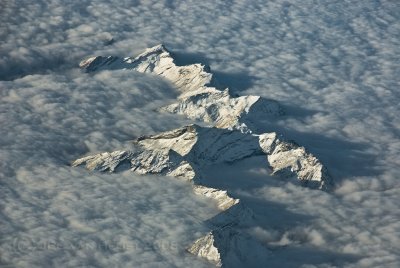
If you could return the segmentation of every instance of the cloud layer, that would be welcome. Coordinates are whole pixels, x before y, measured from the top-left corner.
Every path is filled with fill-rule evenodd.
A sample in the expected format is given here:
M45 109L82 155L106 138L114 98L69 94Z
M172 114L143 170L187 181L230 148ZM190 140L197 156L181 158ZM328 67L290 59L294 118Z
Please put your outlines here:
M242 198L252 199L256 210L267 217L264 223L249 230L272 249L271 265L285 263L287 267L332 267L336 266L363 267L379 266L394 267L399 265L399 184L400 118L398 114L399 86L400 24L398 20L400 9L394 1L337 1L333 4L322 1L103 1L3 1L0 5L0 137L1 249L0 264L48 266L109 266L113 264L148 267L201 266L208 265L179 250L205 231L202 221L215 214L215 207L193 196L186 185L164 178L135 176L131 174L110 175L90 174L67 167L70 161L84 154L123 148L135 137L181 126L187 121L179 117L153 112L154 108L175 98L176 93L169 83L154 77L121 71L105 72L93 75L82 73L75 69L81 58L93 55L135 56L147 47L163 42L173 51L181 64L200 62L209 64L220 82L239 94L255 94L277 100L285 107L287 115L277 121L261 122L266 130L278 131L304 145L327 165L338 185L333 195L300 188L287 182L257 182L255 187L228 185ZM266 170L251 170L248 179L264 178ZM227 181L236 174L227 166L223 174L216 172ZM348 256L338 264L335 259L339 254ZM242 186L246 177L237 178Z

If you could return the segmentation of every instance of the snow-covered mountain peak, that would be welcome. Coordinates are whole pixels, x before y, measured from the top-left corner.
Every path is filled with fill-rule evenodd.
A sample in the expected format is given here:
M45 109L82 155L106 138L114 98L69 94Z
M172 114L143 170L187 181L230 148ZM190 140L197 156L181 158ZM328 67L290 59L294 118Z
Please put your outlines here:
M119 58L111 56L105 57L92 57L80 63L80 67L88 72L123 69L158 75L172 82L180 92L176 102L158 110L184 115L191 119L204 121L213 125L208 127L192 124L153 135L142 136L134 141L134 150L120 150L83 157L73 162L73 166L85 165L87 169L94 170L115 172L121 169L128 169L139 174L161 174L186 180L192 182L194 193L210 198L215 201L221 213L210 221L212 231L197 240L187 250L193 254L200 256L219 266L227 265L232 258L244 255L243 250L247 247L262 253L258 256L267 256L269 251L245 233L236 228L253 219L253 211L227 190L214 188L209 185L212 179L207 176L208 167L220 164L233 164L248 158L264 156L266 161L261 165L268 167L275 177L293 178L302 185L315 189L328 190L332 187L332 180L323 164L304 148L293 142L286 140L276 132L254 134L253 123L268 116L281 114L282 110L276 102L256 96L246 96L232 97L228 89L221 90L211 86L212 75L209 68L200 64L177 66L170 52L161 44L146 50L136 57Z
M260 117L277 116L283 113L281 108L277 102L265 99L258 96L244 96L234 97L230 95L229 89L219 89L211 85L213 77L209 67L201 64L193 64L182 66L176 65L175 61L170 52L162 45L158 45L150 48L136 57L126 57L124 59L112 56L105 57L99 56L90 58L81 62L79 66L88 72L120 69L133 70L138 72L155 74L166 79L174 84L180 93L177 102L161 108L159 110L184 115L191 119L198 120L213 124L219 128L233 128L240 129L244 131L250 131L249 125Z

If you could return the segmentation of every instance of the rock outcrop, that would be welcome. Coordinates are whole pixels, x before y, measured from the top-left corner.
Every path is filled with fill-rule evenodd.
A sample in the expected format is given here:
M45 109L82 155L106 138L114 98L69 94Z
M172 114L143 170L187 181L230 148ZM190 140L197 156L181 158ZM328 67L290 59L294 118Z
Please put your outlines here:
M258 135L234 130L221 129L213 127L203 127L196 125L189 125L184 127L154 135L139 137L134 143L137 147L137 151L120 151L108 152L86 157L77 160L72 164L75 166L83 164L90 170L109 171L113 172L119 165L130 163L129 169L140 174L150 174L154 173L181 177L185 176L197 182L201 182L201 170L203 166L219 163L231 163L251 156L266 155L266 164L272 169L273 173L283 176L297 178L303 185L318 189L327 190L332 186L332 181L326 169L316 157L306 151L306 149L292 142L286 141L275 132Z
M221 90L212 86L213 78L209 68L200 64L177 66L170 52L164 46L160 45L149 49L137 57L120 58L111 56L107 57L93 57L81 62L79 66L88 72L123 69L158 75L172 82L180 92L177 102L159 109L163 111L184 115L189 118L210 123L212 127L204 127L194 124L158 134L140 137L134 141L133 149L102 153L84 157L73 161L72 166L85 165L87 169L92 170L115 172L121 169L129 169L139 174L161 174L178 178L192 183L194 193L213 199L221 213L209 220L211 231L194 242L188 249L190 253L205 258L215 265L231 267L235 263L247 264L269 255L269 250L240 230L241 225L252 220L254 216L252 210L225 190L212 188L205 184L203 169L209 165L221 163L232 163L250 157L263 155L273 174L286 177L294 177L304 186L328 191L332 185L332 181L326 169L318 159L296 143L288 141L274 132L255 135L250 127L252 121L268 116L281 114L282 110L276 102L264 99L258 96L231 97L228 89ZM246 245L255 256L249 256L249 251L244 252Z
M160 110L184 115L189 118L215 124L214 125L219 128L236 128L248 131L247 121L257 120L257 115L268 116L276 116L283 113L281 108L276 101L268 100L258 96L248 96L232 97L229 92L229 89L220 90L213 86L213 77L209 67L199 64L194 64L183 66L178 66L169 52L162 44L148 49L143 53L136 57L119 58L112 56L104 57L102 56L92 57L81 62L79 66L88 72L107 70L125 69L145 73L151 73L164 78L173 83L180 92L177 102L165 107L161 107Z
M197 125L191 125L154 135L140 137L133 143L136 147L134 151L119 151L98 154L81 158L73 162L73 166L84 165L90 170L108 171L113 172L122 166L140 174L161 174L186 180L192 182L194 193L213 199L221 213L208 222L213 230L205 236L197 240L187 251L202 257L217 265L223 265L225 256L238 254L239 249L236 242L241 241L249 241L249 237L235 230L235 226L252 219L253 212L238 199L231 197L227 191L212 188L202 184L202 169L209 165L219 163L232 163L245 158L260 155L266 155L266 163L272 168L273 172L282 175L296 177L302 184L316 188L327 190L331 184L330 178L322 164L302 147L280 139L276 133L267 133L259 135L232 130L220 129L213 127L201 127Z
M276 133L272 132L273 133L266 133L259 135L259 140L260 146L265 154L267 155L267 160L269 165L272 169L274 174L287 177L295 177L305 186L312 188L324 190L330 190L333 183L331 178L325 166L314 156L306 151L306 149L293 142L286 141Z

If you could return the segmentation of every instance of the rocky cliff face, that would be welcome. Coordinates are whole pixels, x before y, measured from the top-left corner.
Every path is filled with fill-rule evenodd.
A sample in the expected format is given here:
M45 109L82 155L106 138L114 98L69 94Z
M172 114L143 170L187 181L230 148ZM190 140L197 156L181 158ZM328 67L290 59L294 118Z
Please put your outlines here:
M316 157L309 153L302 147L292 142L286 141L276 133L265 133L260 135L242 132L238 130L219 129L214 127L203 127L196 125L189 125L174 130L155 135L140 137L134 142L137 147L136 151L117 151L89 156L76 160L73 164L74 166L84 164L90 170L109 171L113 172L120 164L129 163L131 170L141 174L155 173L168 174L179 174L178 170L189 172L189 165L193 171L193 167L201 173L202 166L219 163L231 163L251 156L266 155L266 165L272 168L273 174L277 174L294 177L301 181L304 185L323 190L328 190L332 183L331 179L326 169ZM201 181L199 174L192 176L191 180L196 178L197 183ZM186 168L180 167L182 163Z
M146 73L151 73L164 78L173 83L180 92L177 102L162 108L161 106L160 110L184 115L189 118L206 122L211 123L220 128L236 128L249 130L246 123L249 120L254 120L261 114L265 117L266 115L275 116L282 114L283 112L277 102L264 99L259 96L250 96L232 97L229 92L229 89L220 90L212 86L213 77L209 67L199 64L195 64L184 66L177 66L169 51L163 45L159 45L152 48L148 49L143 53L136 57L119 58L112 56L105 57L99 56L90 58L81 62L79 66L89 72L104 70L126 69Z
M279 115L282 111L277 103L254 96L231 97L228 89L220 90L211 86L212 76L207 67L199 64L178 67L164 46L160 45L149 49L135 58L93 57L81 62L80 67L89 72L102 70L125 69L156 74L171 81L181 93L176 103L160 108L160 110L184 115L189 118L212 123L212 127L203 127L193 124L159 134L141 137L136 140L132 150L108 152L84 157L74 161L73 166L85 165L87 169L114 172L120 169L128 169L140 174L161 174L187 180L193 184L193 190L196 194L208 197L215 201L221 213L209 222L212 231L195 241L188 249L190 253L204 258L218 266L229 266L231 261L244 264L252 262L243 250L247 247L255 254L258 260L269 255L268 250L237 227L253 219L253 211L238 199L231 196L227 191L210 187L204 184L204 176L202 169L208 165L219 163L232 163L248 157L265 155L265 163L276 175L295 178L305 186L328 191L332 185L332 181L326 169L316 157L307 152L305 148L286 140L275 132L256 134L249 128L250 122L266 115Z

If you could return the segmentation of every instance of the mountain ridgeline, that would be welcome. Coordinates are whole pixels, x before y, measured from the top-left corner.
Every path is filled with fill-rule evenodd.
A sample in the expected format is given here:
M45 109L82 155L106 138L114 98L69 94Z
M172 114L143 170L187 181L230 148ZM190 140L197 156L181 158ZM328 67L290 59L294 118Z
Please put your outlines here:
M116 70L121 69L157 75L171 82L179 92L176 102L164 107L159 107L159 111L183 115L190 119L206 122L209 126L205 127L194 124L157 134L138 138L134 142L133 149L108 152L87 156L73 161L72 166L84 165L88 170L115 172L128 169L139 174L160 174L186 180L192 183L194 193L214 199L221 213L209 221L211 231L198 239L186 249L191 253L204 258L217 266L225 266L229 267L261 261L269 256L269 250L239 228L254 219L254 213L250 207L231 195L227 190L210 187L205 169L210 165L229 163L233 164L244 159L259 156L265 156L265 166L269 168L272 176L290 178L306 187L328 191L332 188L333 182L327 170L320 161L303 147L274 132L260 133L254 127L260 118L277 117L284 112L276 101L265 99L259 96L231 96L229 89L220 89L214 86L214 79L209 67L199 64L178 66L170 52L162 45L158 45L135 57L120 58L112 56L97 56L82 61L79 66L87 72L97 72L103 70ZM251 256L247 252L252 252Z

